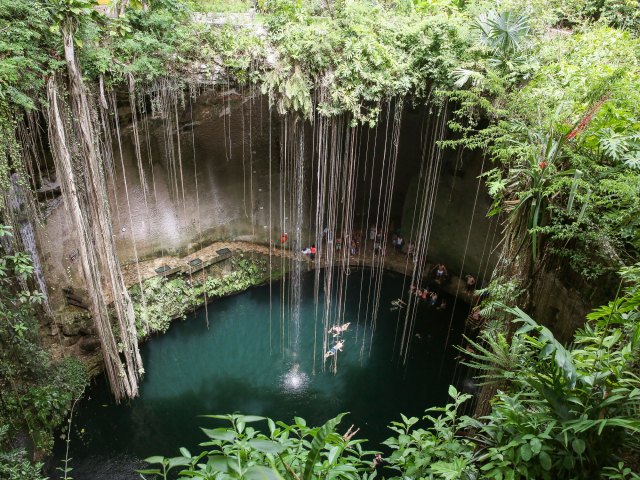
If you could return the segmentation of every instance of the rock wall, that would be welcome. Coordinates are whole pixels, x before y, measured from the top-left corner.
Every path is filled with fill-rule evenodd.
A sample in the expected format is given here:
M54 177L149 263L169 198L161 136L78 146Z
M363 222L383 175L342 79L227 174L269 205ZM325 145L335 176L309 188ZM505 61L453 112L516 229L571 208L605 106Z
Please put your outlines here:
M281 208L281 202L287 202L287 192L282 189L280 154L282 138L281 116L269 110L268 99L253 89L230 88L202 93L195 99L187 97L178 112L178 129L167 130L164 119L139 115L142 161L148 194L144 196L134 145L131 112L125 101L119 109L120 142L114 142L115 177L109 188L116 245L121 264L130 271L136 259L182 259L215 242L234 240L266 245L278 239L289 219ZM497 241L496 226L484 217L490 203L483 184L478 178L482 167L482 158L446 152L438 185L437 200L428 257L431 263L445 261L454 277L472 272L477 278L490 274L496 259L491 254L493 243ZM38 230L38 240L54 313L54 318L42 327L43 337L58 356L73 355L84 359L92 370L97 371L101 363L99 344L88 313L82 306L86 301L74 235L56 187L55 173L50 169L46 221ZM427 110L405 108L402 120L397 171L391 207L391 231L400 231L407 238L411 226L407 216L416 200L411 193L418 179L422 154L420 137ZM384 111L376 129L360 129L358 176L359 183L356 195L356 228L366 230L376 216L375 210L366 219L364 206L377 204L383 173L365 175L388 161L384 147L386 119ZM304 212L303 237L312 244L316 177L311 156L313 132L309 124L305 136L307 159ZM395 270L410 268L410 264L399 259ZM135 275L127 275L129 286L137 281Z
M187 96L178 114L180 129L167 132L163 120L149 115L139 119L142 161L149 194L145 199L135 155L129 106L121 106L119 113L122 153L120 158L118 141L114 143L116 179L109 189L116 245L121 264L125 265L135 261L168 255L183 256L215 241L228 240L243 240L261 244L277 241L284 227L290 220L280 207L288 192L281 192L282 178L280 174L281 120L277 113L270 112L267 99L254 89L232 88L201 93L195 100ZM492 224L483 216L490 204L482 186L477 190L481 159L469 156L459 159L451 152L446 152L440 181L432 238L428 254L430 261L446 261L453 273L471 273L482 276L482 271L491 271L490 244ZM78 263L74 237L61 202L53 200L45 225L39 229L39 240L54 307L64 305L63 287L82 288L83 281ZM405 204L414 201L407 193L416 179L422 157L420 132L427 110L406 108L403 115L398 164L391 213L391 228L399 230L407 237L410 226L403 214ZM376 129L361 129L359 176L367 169L377 168L384 161L385 113ZM312 244L314 236L310 231L314 208L316 179L312 159L307 159L305 212L304 237ZM379 183L374 176L374 188L363 180L358 187L356 209L359 213L366 202L376 206ZM312 149L313 133L309 127L306 137L308 155ZM359 228L368 229L367 219L358 218ZM169 158L179 158L181 165L173 164ZM374 152L373 156L365 157L365 152Z

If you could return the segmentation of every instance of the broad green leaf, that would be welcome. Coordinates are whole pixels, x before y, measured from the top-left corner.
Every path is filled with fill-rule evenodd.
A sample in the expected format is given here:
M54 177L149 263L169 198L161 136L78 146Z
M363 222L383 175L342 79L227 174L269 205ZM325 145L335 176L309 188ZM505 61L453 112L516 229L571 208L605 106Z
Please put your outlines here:
M329 452L328 459L329 464L332 465L334 464L336 459L338 456L340 449L340 447L336 446L332 446Z
M572 442L572 447L575 452L579 455L580 455L584 452L586 448L586 444L583 440L579 438L575 438Z
M532 450L529 444L528 443L524 443L520 448L520 457L526 462L527 462L531 459L533 455Z
M168 465L170 469L175 467L178 466L186 466L190 464L190 458L178 457L174 457L169 459L169 463Z
M146 469L142 470L136 470L137 473L144 475L159 475L161 474L161 470L157 469Z
M531 450L534 455L536 455L540 453L542 445L541 441L537 438L533 438L532 440L531 438L530 444Z
M539 456L540 462L543 469L547 471L549 471L550 470L552 466L552 462L551 458L547 452L543 451L539 454Z
M250 423L265 420L266 418L261 416L247 415L242 415L238 417L238 420L243 422L246 423Z
M222 455L210 455L207 461L207 465L211 467L214 470L221 472L228 472L229 468L228 463L229 463L228 458Z
M270 454L276 454L281 453L286 450L286 446L271 440L257 439L253 439L248 441L248 443L251 447L260 452Z
M452 385L450 385L448 389L448 394L451 398L455 399L458 395L457 389Z
M242 478L246 480L283 480L281 476L275 470L268 468L260 466L252 466L243 474Z
M237 436L236 432L232 430L226 428L222 428L210 429L200 428L209 438L217 440L229 441L233 441Z

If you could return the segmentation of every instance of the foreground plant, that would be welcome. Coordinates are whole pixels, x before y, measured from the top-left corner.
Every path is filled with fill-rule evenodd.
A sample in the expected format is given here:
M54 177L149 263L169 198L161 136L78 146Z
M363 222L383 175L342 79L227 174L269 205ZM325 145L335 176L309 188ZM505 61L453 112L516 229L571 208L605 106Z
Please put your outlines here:
M180 448L180 456L169 458L158 456L147 458L147 462L158 467L139 471L143 475L156 475L163 479L174 478L173 469L179 469L177 473L179 478L216 479L282 479L309 480L313 478L329 478L368 479L375 478L375 472L371 472L371 462L364 457L371 457L375 452L365 451L362 446L364 440L354 440L350 430L344 435L337 433L336 429L345 414L341 414L325 423L322 427L308 427L302 418L296 417L293 426L263 417L233 414L229 415L211 415L205 417L227 421L231 426L211 429L202 429L209 440L201 444L209 449L194 456L185 448ZM265 434L247 424L267 421L269 434Z
M398 472L397 479L412 478L471 479L483 478L500 479L612 478L619 479L640 479L623 461L638 456L640 427L640 380L637 376L640 339L640 289L637 285L640 266L624 271L624 278L633 282L625 295L593 312L584 328L576 333L573 346L568 349L555 339L550 330L538 324L519 308L506 309L521 327L509 342L501 330L487 330L478 342L471 342L473 348L468 365L479 370L486 383L497 383L505 389L494 397L489 415L476 419L459 414L460 407L471 395L460 394L451 386L449 393L454 402L445 407L432 409L428 413L440 412L440 416L427 415L428 428L416 428L417 418L403 418L403 422L393 422L391 429L399 434L384 443L395 451L389 459L392 469Z
M30 255L15 251L10 253L5 250L13 238L13 228L0 224L0 288L0 479L26 479L39 478L40 465L29 465L32 458L22 449L15 450L16 438L28 435L36 458L40 458L52 450L54 430L63 423L72 401L80 396L88 380L85 367L79 360L72 358L56 361L43 348L38 337L40 306L44 295L31 287L35 270Z
M386 479L547 479L580 478L640 479L624 462L638 457L640 432L640 380L637 374L640 356L640 264L623 272L623 280L628 286L622 295L589 315L589 323L575 335L573 345L567 348L557 341L550 330L538 324L519 308L504 308L519 327L509 342L501 329L488 329L473 345L467 365L480 371L480 377L486 384L497 383L502 386L491 402L491 409L486 416L475 418L460 414L460 407L472 398L450 386L449 393L453 401L444 407L430 409L423 419L403 417L389 427L396 434L383 443L394 452L386 460ZM362 449L364 440L352 440L349 435L340 436L335 430L343 415L330 420L320 428L309 428L299 417L292 426L260 417L236 415L211 416L231 422L231 428L202 429L210 440L202 444L210 449L194 457L184 448L176 458L152 457L146 461L159 466L141 473L158 475L166 479L173 469L180 468L178 476L202 479L248 478L306 480L313 478L371 479L377 476L370 463L373 452ZM265 435L246 424L267 420L270 435Z

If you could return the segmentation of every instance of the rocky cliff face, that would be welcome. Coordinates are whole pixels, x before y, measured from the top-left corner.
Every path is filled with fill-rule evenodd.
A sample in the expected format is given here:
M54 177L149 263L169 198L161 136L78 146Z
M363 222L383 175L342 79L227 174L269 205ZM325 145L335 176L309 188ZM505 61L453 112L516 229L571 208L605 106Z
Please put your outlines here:
M141 183L133 140L130 108L123 105L119 110L121 140L114 142L115 178L109 187L115 239L120 262L131 275L129 286L137 281L136 260L163 262L167 258L186 258L219 241L244 241L264 246L280 238L283 223L291 223L283 206L290 200L281 188L283 176L280 159L282 134L279 115L270 111L266 97L247 87L218 89L202 93L196 99L186 98L177 113L177 126L168 130L165 120L147 113L139 118L145 189ZM495 263L494 245L499 239L498 224L485 218L490 202L483 183L478 177L484 165L481 158L447 152L444 157L435 195L434 217L428 255L429 263L445 261L453 277L470 273L482 280L490 275ZM86 302L74 236L59 196L53 190L46 196L46 223L38 229L38 240L55 315L53 320L42 326L43 337L57 355L73 355L85 359L91 369L98 370L100 363L100 347L85 306ZM426 111L407 108L403 113L395 187L391 207L391 231L399 230L408 241L414 214L416 183L423 160L420 138ZM381 122L378 129L361 129L359 178L383 161L382 143L385 122ZM310 240L317 179L312 156L314 137L308 124L307 166L305 191L303 237ZM365 206L377 204L380 179L374 175L373 180L361 181L355 196L358 228L368 229ZM50 183L56 185L53 174Z

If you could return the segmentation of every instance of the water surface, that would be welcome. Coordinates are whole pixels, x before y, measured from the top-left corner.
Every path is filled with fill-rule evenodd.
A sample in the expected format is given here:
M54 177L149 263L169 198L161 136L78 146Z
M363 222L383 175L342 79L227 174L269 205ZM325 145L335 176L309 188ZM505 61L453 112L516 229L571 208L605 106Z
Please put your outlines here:
M403 326L404 316L390 310L391 302L409 288L404 276L384 273L379 312L374 332L370 322L373 291L368 270L350 274L346 293L344 319L352 324L344 336L345 348L338 356L337 373L332 372L327 362L323 371L321 340L316 340L314 366L314 338L321 338L322 307L316 322L313 273L303 274L299 340L292 339L289 319L281 317L281 286L277 284L255 288L239 295L216 301L190 315L185 322L176 322L165 335L151 339L141 349L146 371L139 397L126 405L115 405L109 394L105 379L101 376L80 404L75 418L70 452L75 480L127 480L140 478L133 470L143 467L142 459L152 455L175 456L180 445L199 452L198 443L206 440L198 427L212 427L215 421L198 415L238 412L267 416L290 423L295 415L305 418L309 425L319 425L341 412L350 412L338 429L346 431L351 423L360 428L359 437L370 439L372 448L391 434L386 425L403 414L421 416L427 407L444 404L455 367L453 344L458 342L467 306L460 305L452 319L451 310L441 311L422 305L416 319L416 330L407 364L398 358L397 326ZM452 328L448 350L444 346L450 324ZM64 447L59 444L58 457Z

